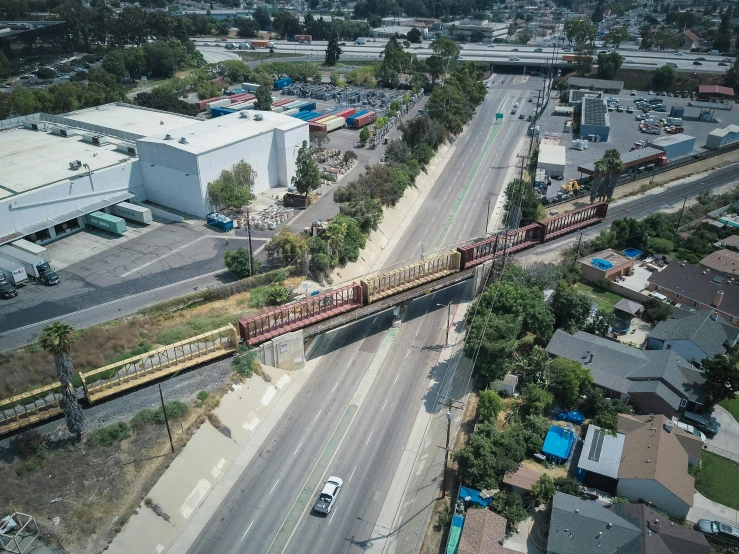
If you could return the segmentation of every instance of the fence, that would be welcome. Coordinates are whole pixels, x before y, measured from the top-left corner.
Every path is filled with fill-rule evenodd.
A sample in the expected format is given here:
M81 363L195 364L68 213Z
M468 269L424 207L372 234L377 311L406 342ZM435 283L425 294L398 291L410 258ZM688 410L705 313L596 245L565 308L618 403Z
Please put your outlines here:
M28 426L40 421L54 417L62 412L60 403L61 397L60 384L56 383L37 388L22 394L16 395L0 402L0 435L14 431L20 428Z

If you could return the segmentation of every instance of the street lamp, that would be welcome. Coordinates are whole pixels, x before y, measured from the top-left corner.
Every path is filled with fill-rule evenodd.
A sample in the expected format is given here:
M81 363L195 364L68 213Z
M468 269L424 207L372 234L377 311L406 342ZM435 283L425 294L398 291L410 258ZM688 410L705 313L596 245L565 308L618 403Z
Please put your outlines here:
M449 331L451 323L451 306L452 302L451 301L446 305L438 303L437 302L437 306L441 307L445 307L445 305L448 309L447 317L446 336L446 340L445 344L448 345L449 341Z
M451 409L448 409L446 413L447 424L446 445L445 452L444 471L442 481L442 499L446 498L446 485L448 465L449 452L450 432L451 423L453 416Z

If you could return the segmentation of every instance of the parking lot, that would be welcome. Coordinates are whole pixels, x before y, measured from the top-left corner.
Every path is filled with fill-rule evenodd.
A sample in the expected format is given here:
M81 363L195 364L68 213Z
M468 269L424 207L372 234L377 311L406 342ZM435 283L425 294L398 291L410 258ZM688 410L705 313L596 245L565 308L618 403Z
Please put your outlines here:
M570 117L553 115L553 109L556 104L554 97L548 109L539 120L540 134L562 135L560 144L566 147L565 182L571 178L579 179L583 176L577 171L577 167L598 161L608 149L616 148L622 154L628 152L637 140L647 140L670 135L651 135L640 132L635 116L641 112L637 110L633 113L609 111L611 129L608 142L589 142L587 150L579 151L572 147L572 141L578 137L571 133L563 133L564 124ZM686 118L699 116L699 108L687 106L689 99L669 97L661 97L668 112L663 113L652 112L652 116L667 117L672 106L685 107L685 115L683 119L684 134L695 137L695 145L692 153L697 153L705 150L706 137L712 130L732 124L739 124L739 105L732 104L732 110L715 110L714 116L717 123L694 121ZM616 97L625 108L633 106L636 99L642 97L648 99L656 98L643 91L637 91L636 96L631 96L629 90L625 90L620 94L604 94L605 98ZM561 181L555 181L549 188L547 196L551 198L560 191Z

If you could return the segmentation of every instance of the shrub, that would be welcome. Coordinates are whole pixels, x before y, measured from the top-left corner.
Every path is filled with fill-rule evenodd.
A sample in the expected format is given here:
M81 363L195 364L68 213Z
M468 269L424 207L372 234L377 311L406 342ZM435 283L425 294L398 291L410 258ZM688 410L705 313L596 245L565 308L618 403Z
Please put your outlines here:
M482 422L488 422L495 423L498 415L504 407L503 401L495 391L491 390L486 390L481 393L478 405L479 420Z
M117 422L112 424L92 431L88 436L87 443L91 445L95 445L110 446L117 442L123 441L132 435L130 427L126 422Z
M22 475L23 473L27 473L35 470L41 468L41 461L37 458L35 458L24 462L18 467L16 471L18 475Z
M163 329L156 340L159 344L164 345L172 344L186 339L194 335L193 331L187 325L177 325Z
M141 410L132 418L131 423L132 428L139 428L147 424L153 423L156 412L156 410L147 408Z
M288 288L281 285L275 285L269 288L267 296L267 303L270 305L281 305L291 301L293 297L292 293L288 289Z
M670 305L662 302L654 298L649 298L644 304L643 319L648 322L654 324L667 319L672 313L672 309Z
M197 399L202 402L203 401L207 399L209 395L207 391L200 391L197 395Z
M267 305L267 301L270 287L268 286L261 286L253 289L250 293L248 302L249 308L260 309Z
M247 345L241 344L238 351L234 356L232 363L234 370L241 376L245 378L251 378L258 364L256 352L248 349Z
M17 451L20 459L26 461L36 457L43 457L48 451L48 438L36 431L28 431L20 436L17 443Z
M172 421L182 418L188 412L189 408L186 403L179 401L172 401L165 404L167 418ZM161 407L154 413L153 421L160 424L165 422L164 413Z

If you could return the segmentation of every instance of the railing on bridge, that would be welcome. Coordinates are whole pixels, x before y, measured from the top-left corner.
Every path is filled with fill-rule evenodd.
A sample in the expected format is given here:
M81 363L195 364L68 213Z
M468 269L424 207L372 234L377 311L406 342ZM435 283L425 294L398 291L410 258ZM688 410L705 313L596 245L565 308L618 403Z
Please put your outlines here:
M499 233L481 241L457 249L462 256L461 267L467 269L485 262L505 253L510 254L537 244L541 241L542 228L538 223L534 223L514 230Z
M459 271L461 255L456 251L449 251L440 255L385 273L370 277L361 281L366 302L371 303L378 300L421 285L427 282L435 280L448 274Z
M34 389L24 393L0 401L0 435L13 431L56 416L62 412L60 401L62 396L59 382Z
M166 346L87 372L80 374L86 395L90 403L100 399L143 384L225 355L235 351L238 346L238 336L235 328L231 324L227 326Z
M546 219L540 223L544 228L543 242L591 225L597 224L605 218L607 211L607 203L603 202L598 202L585 207Z
M264 342L284 333L294 331L313 324L324 319L330 318L362 305L363 301L362 286L356 283L308 298L299 302L275 308L265 313L239 321L239 328L242 339L250 346Z

